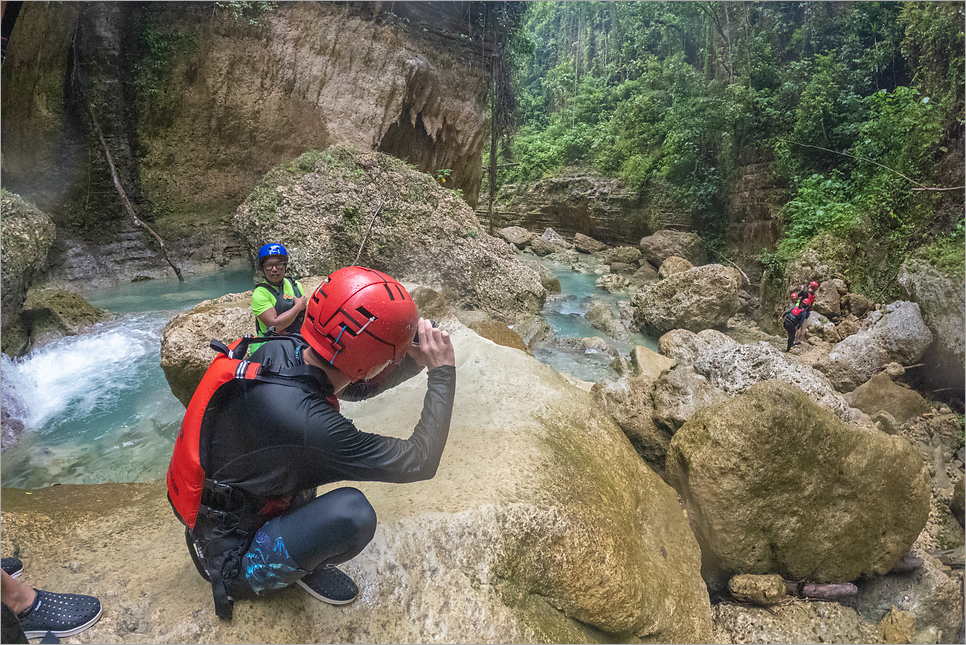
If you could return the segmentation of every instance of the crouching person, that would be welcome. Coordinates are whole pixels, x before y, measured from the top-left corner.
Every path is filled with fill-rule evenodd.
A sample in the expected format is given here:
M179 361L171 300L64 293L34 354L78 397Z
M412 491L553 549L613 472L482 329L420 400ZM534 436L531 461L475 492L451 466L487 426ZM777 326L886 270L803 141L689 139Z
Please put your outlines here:
M420 317L409 293L392 277L363 267L348 267L332 273L310 297L300 335L274 336L244 361L245 347L211 344L223 352L212 363L189 404L167 475L169 498L177 516L185 525L189 551L200 573L212 584L216 614L230 620L234 598L251 598L297 583L319 599L336 605L351 602L359 592L353 580L334 566L359 554L375 534L376 514L364 494L348 486L315 497L315 487L342 480L405 483L434 477L449 432L455 389L455 353L448 334ZM374 395L418 373L428 367L428 388L420 419L408 440L361 432L339 412L339 399L357 400Z

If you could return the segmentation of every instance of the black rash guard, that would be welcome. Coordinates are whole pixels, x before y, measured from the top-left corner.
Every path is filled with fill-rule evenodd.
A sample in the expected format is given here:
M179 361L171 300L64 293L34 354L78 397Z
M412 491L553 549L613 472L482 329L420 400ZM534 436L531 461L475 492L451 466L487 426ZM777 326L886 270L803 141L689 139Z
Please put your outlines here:
M308 376L299 377L301 386L246 381L239 392L223 404L213 422L209 445L201 445L201 462L210 478L244 492L258 509L273 499L341 480L399 482L409 482L430 479L435 475L448 435L455 392L456 371L454 366L437 367L428 373L428 386L421 417L409 439L400 439L362 432L338 412L332 398L333 388L322 370L308 366ZM305 346L287 342L269 342L252 355L251 360L276 368L306 365L302 356ZM377 388L369 384L350 385L345 392L345 399L357 399L372 396L414 375L420 370L408 356Z

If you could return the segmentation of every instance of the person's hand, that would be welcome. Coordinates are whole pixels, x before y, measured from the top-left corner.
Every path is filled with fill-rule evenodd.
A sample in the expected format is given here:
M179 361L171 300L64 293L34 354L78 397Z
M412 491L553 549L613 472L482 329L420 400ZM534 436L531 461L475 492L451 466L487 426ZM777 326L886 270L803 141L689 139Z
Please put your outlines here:
M296 311L301 311L305 309L307 305L308 301L308 295L304 294L302 296L295 298L295 305L294 307Z
M429 319L420 318L417 324L417 333L420 345L411 347L408 352L418 365L425 367L430 370L445 365L455 366L455 351L451 342L448 332L433 327Z

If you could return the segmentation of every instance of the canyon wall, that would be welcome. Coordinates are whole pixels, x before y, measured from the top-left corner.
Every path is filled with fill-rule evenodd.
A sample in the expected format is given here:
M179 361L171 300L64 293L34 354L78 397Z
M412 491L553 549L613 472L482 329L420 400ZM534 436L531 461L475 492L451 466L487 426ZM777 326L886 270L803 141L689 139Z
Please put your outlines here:
M169 241L169 253L190 272L247 255L228 230L227 221L268 168L309 150L346 143L399 156L423 171L450 170L445 186L460 190L472 206L480 191L486 75L482 62L488 50L487 38L469 13L471 3L278 3L269 11L241 13L204 3L50 3L25 3L11 36L2 70L2 184L50 214L59 229L58 242L51 254L50 281L82 288L134 277L171 275L152 240L133 227L120 203L92 117L96 120L113 159L118 179L140 216Z

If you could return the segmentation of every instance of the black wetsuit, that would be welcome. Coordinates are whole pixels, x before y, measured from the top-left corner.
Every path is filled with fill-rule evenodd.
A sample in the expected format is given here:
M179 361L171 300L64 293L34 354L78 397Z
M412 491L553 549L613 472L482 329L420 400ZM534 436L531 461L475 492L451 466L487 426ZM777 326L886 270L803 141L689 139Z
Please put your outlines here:
M435 475L448 434L455 391L456 369L452 366L437 367L428 373L428 388L420 420L408 440L361 432L337 411L332 387L323 371L307 365L296 386L262 382L241 382L242 389L220 405L210 432L211 442L200 447L201 463L209 477L243 495L246 508L257 510L262 521L279 516L283 522L272 522L273 530L281 530L290 555L300 569L310 571L317 566L345 561L359 552L371 538L375 527L375 514L365 497L357 489L343 488L315 498L315 487L342 480L400 482L426 480ZM255 533L253 527L230 535L216 519L199 516L192 534L205 560L213 562L212 556L228 554L221 571L229 594L236 597L250 595L243 559ZM251 360L276 368L306 366L301 354L307 345L288 342L268 342L252 355ZM378 384L357 384L347 387L339 397L355 401L371 396L415 375L420 368L407 356L397 369L383 377Z
M783 325L788 334L788 341L786 352L789 353L794 344L794 339L798 330L804 323L808 315L808 311L800 305L796 305L785 314L783 318Z

